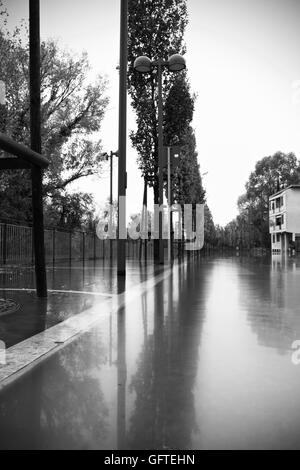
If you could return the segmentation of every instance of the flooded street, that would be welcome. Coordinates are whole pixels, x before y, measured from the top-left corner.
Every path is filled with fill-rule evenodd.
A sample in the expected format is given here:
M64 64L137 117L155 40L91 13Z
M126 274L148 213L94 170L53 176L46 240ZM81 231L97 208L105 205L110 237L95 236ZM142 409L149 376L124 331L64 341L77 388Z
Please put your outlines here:
M125 449L168 450L272 448L277 449L300 448L300 366L292 362L292 343L300 338L300 259L283 259L279 256L272 259L222 258L197 259L175 266L153 281L153 272L136 267L129 271L125 293L107 287L106 292L112 296L104 301L93 297L93 312L100 311L98 320L74 339L68 340L50 355L41 358L36 366L32 367L0 392L0 448L61 449ZM94 271L94 284L98 286L99 271Z

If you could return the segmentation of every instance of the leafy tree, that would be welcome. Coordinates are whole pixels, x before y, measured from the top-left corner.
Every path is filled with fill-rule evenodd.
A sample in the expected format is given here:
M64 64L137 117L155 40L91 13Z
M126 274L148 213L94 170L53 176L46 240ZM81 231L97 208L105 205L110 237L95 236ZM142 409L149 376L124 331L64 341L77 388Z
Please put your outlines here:
M153 60L162 59L166 60L174 53L185 53L185 47L183 41L183 36L187 21L187 9L185 0L139 0L129 0L129 72L128 76L129 88L133 108L137 115L137 131L131 133L131 140L139 155L139 166L149 185L154 188L154 202L158 203L159 199L157 169L158 171L158 117L157 113L158 105L158 88L157 73L145 74L138 73L134 70L133 65L136 58L141 55L147 55ZM164 69L163 92L163 97L166 98L174 82L174 75Z
M174 201L181 205L186 204L191 204L204 203L205 199L205 192L203 188L197 159L196 142L195 135L193 129L189 126L186 131L186 133L183 138L184 144L181 149L178 165L178 167L175 171L173 185L174 197Z
M235 243L239 242L243 246L253 247L256 246L268 247L270 242L269 231L269 197L278 191L292 184L300 184L300 163L297 159L294 153L290 153L276 152L274 155L263 158L256 163L255 170L251 173L248 181L246 184L246 192L238 200L239 216L226 227L228 233L232 233L233 224L236 235L235 238Z
M215 236L216 244L217 248L222 249L224 248L226 244L225 230L226 229L218 224L216 225L215 226Z
M193 119L194 105L196 96L191 94L190 85L186 73L184 72L175 76L174 82L169 92L165 102L164 112L164 135L165 145L171 146L176 145L180 146L185 144L188 128Z
M262 202L268 207L269 198L270 196L288 185L298 183L300 179L300 165L294 153L285 154L282 152L278 152L271 156L265 157L256 163L254 172L252 172L246 185L246 199L254 203Z
M205 243L207 243L214 246L217 242L216 235L216 230L211 212L207 204L205 204L204 211L204 235Z
M56 41L51 40L41 43L41 89L42 111L42 152L50 161L50 168L45 172L44 185L46 201L56 207L61 202L61 210L64 210L66 200L73 198L73 208L78 205L79 197L68 194L69 185L79 179L99 172L101 167L101 142L95 134L99 132L109 98L105 97L106 81L99 76L92 85L86 78L90 68L86 52L79 56L60 49ZM0 125L1 130L16 140L29 145L30 140L29 115L29 54L28 45L22 42L22 31L18 27L11 35L5 27L0 26L1 79L6 83L7 101ZM28 172L24 171L12 172L8 171L0 175L0 192L1 198L0 207L2 214L9 213L27 219L31 219L30 200L30 184ZM86 196L84 196L82 202L84 207Z
M260 241L263 246L268 246L269 242L269 223L268 219L269 207L269 197L281 189L290 185L295 184L300 182L300 165L294 153L290 153L286 154L282 152L276 152L273 156L265 157L256 163L255 172L252 172L246 185L246 194L239 199L238 203L241 215L247 216L260 235Z
M93 198L90 194L81 192L72 194L58 192L58 195L52 199L52 203L46 205L45 217L49 225L54 226L71 229L82 228L91 228L94 218L95 208Z
M190 125L193 118L195 95L191 94L189 83L185 74L181 74L176 77L167 97L165 107L165 123L164 127L165 139L165 145L171 146L174 145L180 146L181 149L178 168L175 171L173 184L175 193L175 201L181 204L190 203L190 204L203 203L205 199L205 193L202 184L197 156L195 133Z
M166 60L174 53L185 54L185 48L183 37L187 21L187 9L185 0L146 1L132 0L129 3L129 68L128 81L132 104L137 116L137 131L131 133L131 140L138 153L138 162L144 178L149 186L154 189L154 203L158 204L159 199L158 168L158 78L155 70L150 74L143 75L136 72L133 67L135 59L141 55L146 55L153 60L161 59ZM193 118L195 96L191 94L189 82L185 71L175 74L169 73L165 68L163 84L164 118L164 144L169 146L176 145L181 146L181 154L178 167L174 174L173 183L174 201L182 205L186 203L193 204L204 202L205 194L202 185L197 157L195 135L190 125ZM165 185L167 191L167 181Z

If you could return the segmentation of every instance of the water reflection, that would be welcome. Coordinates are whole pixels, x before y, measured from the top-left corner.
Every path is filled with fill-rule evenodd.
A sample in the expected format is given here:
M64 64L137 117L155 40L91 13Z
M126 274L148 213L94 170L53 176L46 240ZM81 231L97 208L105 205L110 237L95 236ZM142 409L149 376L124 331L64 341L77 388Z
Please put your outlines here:
M148 327L149 312L143 311L144 343L138 359L137 368L131 379L129 391L136 396L134 409L130 418L128 436L128 447L134 449L188 449L191 443L191 435L196 429L196 424L193 389L198 365L198 349L200 344L203 316L201 309L195 308L205 286L200 284L196 272L196 266L192 264L180 266L170 278L156 286L154 296L154 308L152 312L154 319L153 331Z
M0 314L0 340L4 341L8 347L12 346L59 323L92 307L105 298L91 295L81 292L115 293L124 288L119 286L114 270L108 269L104 272L96 269L95 263L90 267L85 269L81 266L77 267L73 266L48 270L48 277L49 289L61 290L64 292L49 292L47 300L37 298L35 292L19 290L15 291L14 288L22 287L20 289L30 286L32 270L12 270L13 275L9 284L10 274L9 270L2 274L4 283L1 287L13 290L0 290L1 299L13 299L20 307L17 312ZM23 280L22 273L26 274ZM30 281L28 286L26 279Z
M288 349L294 336L300 338L299 283L300 270L297 259L284 261L250 260L241 256L229 259L207 259L193 260L174 267L171 275L146 291L137 285L147 279L147 269L133 270L128 278L106 278L110 288L114 287L119 294L114 302L118 302L119 312L101 311L102 318L96 326L0 394L0 448L156 449L247 448L270 448L299 447L300 424L300 404L299 400L300 378L299 370L291 362ZM139 295L124 303L131 286L136 286Z
M100 448L102 443L107 444L107 438L109 427L109 412L99 380L100 373L107 360L107 354L103 346L101 335L93 332L68 346L68 354L57 355L43 363L30 374L0 394L0 449L7 449L78 449ZM92 340L93 348L88 347Z
M281 255L273 255L271 265L263 267L252 267L250 275L244 275L242 284L240 281L239 289L243 296L241 300L242 306L246 308L248 313L248 320L253 330L257 336L258 344L276 349L281 354L285 354L290 352L292 342L296 339L300 338L300 320L299 283L300 278L299 265L299 259Z
M126 388L127 376L126 353L126 309L123 302L122 296L120 300L121 305L117 314L117 448L121 450L126 449ZM118 289L119 293L125 292L126 285L126 281L125 277L118 277Z
M89 295L83 295L63 293L49 293L48 299L41 299L37 298L35 293L31 292L13 292L0 290L2 299L12 299L19 304L20 308L17 311L0 316L0 339L6 343L8 348L67 319L92 307L99 299Z

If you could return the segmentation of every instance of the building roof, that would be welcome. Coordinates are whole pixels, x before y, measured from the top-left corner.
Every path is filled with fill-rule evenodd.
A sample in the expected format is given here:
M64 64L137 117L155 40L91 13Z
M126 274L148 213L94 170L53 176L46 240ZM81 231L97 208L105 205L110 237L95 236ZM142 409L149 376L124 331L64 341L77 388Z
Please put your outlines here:
M300 184L294 184L289 186L285 188L284 188L276 193L272 195L271 195L269 199L273 199L273 198L278 196L288 190L293 189L300 190Z

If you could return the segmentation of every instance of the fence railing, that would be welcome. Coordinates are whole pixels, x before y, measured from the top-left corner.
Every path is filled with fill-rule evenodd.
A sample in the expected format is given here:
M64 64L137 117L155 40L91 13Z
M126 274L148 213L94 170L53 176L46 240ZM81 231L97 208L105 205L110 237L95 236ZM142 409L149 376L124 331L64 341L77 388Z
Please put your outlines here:
M47 228L45 231L45 247L46 261L48 265L60 262L68 262L84 260L91 260L116 258L117 250L117 240L102 240L98 238L95 232L71 231L54 228ZM33 234L32 226L17 225L10 223L0 223L0 265L34 265ZM147 252L147 258L153 256L153 241L148 241L146 245L140 241L128 240L126 246L127 258L132 259L137 259L144 258L145 245Z
M48 265L61 262L84 261L102 259L115 259L117 254L117 240L103 240L98 238L95 232L73 231L64 230L57 228L47 228L45 231L45 247L46 261ZM32 227L3 222L0 225L0 265L34 265L33 234ZM153 259L154 251L154 241L134 240L128 239L126 243L126 255L128 259L138 260L149 259ZM183 247L180 241L175 241L173 247L173 252L174 258L183 255ZM209 254L212 248L209 244L205 243L203 250L203 254ZM167 241L165 241L165 252L167 256Z

